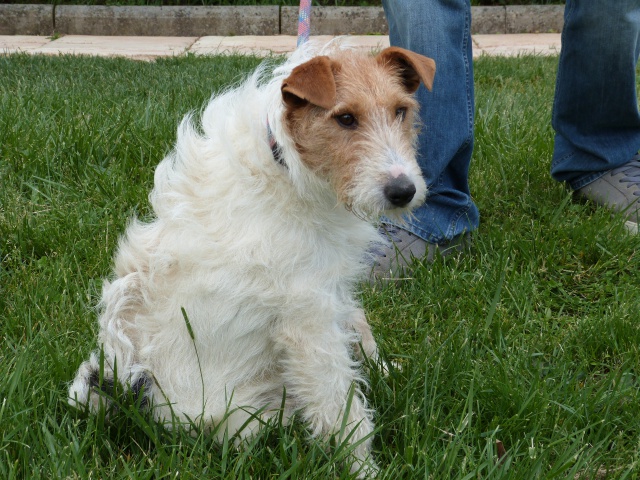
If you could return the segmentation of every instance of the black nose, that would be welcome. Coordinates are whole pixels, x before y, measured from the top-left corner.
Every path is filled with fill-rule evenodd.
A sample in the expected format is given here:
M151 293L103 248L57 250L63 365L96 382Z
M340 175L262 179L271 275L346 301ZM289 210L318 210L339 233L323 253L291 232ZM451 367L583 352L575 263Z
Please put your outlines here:
M404 174L402 174L397 177L391 178L384 187L384 194L391 204L398 207L404 207L412 200L416 192L416 188L413 182Z

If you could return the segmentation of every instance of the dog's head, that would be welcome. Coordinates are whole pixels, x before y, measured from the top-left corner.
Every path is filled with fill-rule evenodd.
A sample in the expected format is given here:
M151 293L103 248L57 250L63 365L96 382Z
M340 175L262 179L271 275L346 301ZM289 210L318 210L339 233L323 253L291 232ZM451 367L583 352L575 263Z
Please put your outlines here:
M401 48L390 47L373 56L346 51L329 56L318 56L296 67L282 84L281 91L285 106L284 123L303 163L317 175L327 180L335 190L339 201L354 211L367 216L388 215L399 216L423 203L426 195L426 186L416 162L417 114L418 105L413 96L421 82L430 90L435 72L435 61Z

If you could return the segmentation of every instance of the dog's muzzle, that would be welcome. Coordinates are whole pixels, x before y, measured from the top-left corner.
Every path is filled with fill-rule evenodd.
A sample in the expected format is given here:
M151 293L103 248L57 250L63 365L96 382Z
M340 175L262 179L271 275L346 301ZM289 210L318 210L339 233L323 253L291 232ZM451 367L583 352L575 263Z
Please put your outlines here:
M403 207L410 203L416 192L416 186L405 173L398 176L390 178L383 190L386 198L390 203L396 207Z

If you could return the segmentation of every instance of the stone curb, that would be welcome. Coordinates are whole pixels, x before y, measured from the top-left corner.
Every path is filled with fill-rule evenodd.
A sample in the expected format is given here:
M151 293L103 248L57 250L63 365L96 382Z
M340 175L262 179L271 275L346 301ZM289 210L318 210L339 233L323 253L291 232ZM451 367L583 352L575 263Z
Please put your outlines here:
M280 29L278 6L246 6L241 8L224 6L214 7L192 6L187 7L103 6L63 5L55 8L55 32L76 35L128 36L174 36L178 37L215 35L224 36L247 35L277 35Z
M350 35L388 34L388 25L383 9L378 7L312 7L310 23L312 35ZM281 27L281 34L290 35L297 35L298 27L298 14L299 8L294 6L283 6L280 13Z
M52 5L26 5L0 4L0 34L5 35L49 35L54 32L53 21L54 9Z
M145 36L266 35L297 33L297 7L259 6L157 7L61 5L38 5L0 4L0 35L50 35L54 33L73 35ZM564 5L547 6L535 6L472 7L472 34L539 33L561 32L563 24ZM388 27L382 7L313 7L311 21L312 35L373 34L388 34Z

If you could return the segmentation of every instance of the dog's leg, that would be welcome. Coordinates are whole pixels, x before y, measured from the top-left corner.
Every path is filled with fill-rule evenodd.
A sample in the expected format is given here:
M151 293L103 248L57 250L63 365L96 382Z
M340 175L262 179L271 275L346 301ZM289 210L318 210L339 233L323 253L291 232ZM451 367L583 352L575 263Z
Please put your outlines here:
M129 389L136 395L142 392L145 398L141 398L141 405L147 405L151 380L140 366L135 363L135 347L131 337L132 323L140 303L140 297L137 274L130 274L111 283L105 281L102 300L103 311L100 317L100 330L98 338L101 350L92 353L88 361L82 363L69 389L68 396L69 403L74 406L88 405L91 411L98 411L101 404L107 406L110 397Z
M379 359L377 344L373 336L370 326L362 309L357 309L351 316L351 326L360 337L360 344L356 344L355 349L356 356L361 360L367 358L375 364L378 364L386 377L390 371L390 367L389 362L396 369L401 369L401 366L395 361L388 362L383 359Z
M313 436L327 439L332 435L337 435L339 441L347 440L353 447L354 462L352 472L358 472L360 477L370 477L378 470L370 455L373 427L370 410L366 408L365 399L358 385L359 378L353 361L350 356L350 335L336 325L323 331L311 331L310 327L303 330L283 332L278 340L286 353L283 363L284 369L284 378L288 396L293 397L298 405L302 405L302 415L310 427Z
M92 412L97 412L101 404L106 407L99 392L94 391L95 387L100 383L99 375L100 369L100 364L97 353L93 352L90 356L89 360L82 363L79 368L75 378L69 388L68 395L68 400L71 405L78 407L82 407L87 405ZM110 384L112 390L113 379L105 381ZM104 376L101 382L105 383Z
M374 362L376 362L378 358L378 352L377 345L372 333L371 328L362 309L357 309L351 316L351 328L353 328L360 337L360 344L356 346L355 352L358 358L362 360L366 357ZM362 350L359 348L361 344Z

